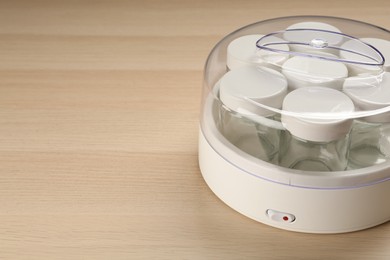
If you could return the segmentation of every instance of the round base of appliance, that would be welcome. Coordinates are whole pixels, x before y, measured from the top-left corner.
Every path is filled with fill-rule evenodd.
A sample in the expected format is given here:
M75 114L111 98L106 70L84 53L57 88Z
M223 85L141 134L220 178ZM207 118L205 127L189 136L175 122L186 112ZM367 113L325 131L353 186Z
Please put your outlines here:
M278 228L294 231L312 233L340 233L360 230L375 226L390 220L390 209L388 199L390 195L390 181L388 180L365 186L346 188L317 188L299 187L268 180L252 174L240 168L228 161L215 151L206 139L202 131L200 131L199 140L199 163L202 174L206 182L213 192L223 201L232 208L250 218L268 225ZM268 171L273 171L271 166Z

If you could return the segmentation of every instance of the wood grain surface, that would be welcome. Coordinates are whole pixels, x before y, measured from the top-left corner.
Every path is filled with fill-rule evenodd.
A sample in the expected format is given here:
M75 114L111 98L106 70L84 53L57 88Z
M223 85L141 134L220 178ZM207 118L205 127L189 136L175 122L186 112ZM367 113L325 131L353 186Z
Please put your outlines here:
M275 229L248 219L228 207L213 194L202 179L197 162L197 140L203 66L208 54L217 41L230 32L246 24L274 17L304 14L340 16L360 20L390 28L390 2L386 0L324 1L266 1L262 0L242 1L182 1L178 0L80 1L10 1L2 0L0 7L0 259L384 259L390 259L390 223L359 232L336 235L317 235L296 233Z

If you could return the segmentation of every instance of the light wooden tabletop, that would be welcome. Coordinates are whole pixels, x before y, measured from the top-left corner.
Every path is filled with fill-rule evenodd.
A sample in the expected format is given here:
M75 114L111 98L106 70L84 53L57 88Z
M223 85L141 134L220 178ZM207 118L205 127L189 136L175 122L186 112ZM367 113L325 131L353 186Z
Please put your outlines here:
M360 232L335 235L317 235L296 233L275 229L248 219L228 207L213 194L202 179L197 162L197 141L203 65L213 45L226 34L246 24L274 17L304 14L316 14L338 16L361 20L390 29L390 4L388 0L322 1L210 1L206 0L188 1L171 0L87 1L4 1L0 3L0 259L390 259L390 223Z

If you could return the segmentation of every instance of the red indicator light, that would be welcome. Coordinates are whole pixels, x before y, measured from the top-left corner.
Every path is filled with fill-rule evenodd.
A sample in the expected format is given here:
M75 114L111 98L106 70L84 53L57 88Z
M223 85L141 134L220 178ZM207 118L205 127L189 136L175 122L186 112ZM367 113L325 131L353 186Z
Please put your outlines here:
M285 213L287 212L282 212L270 209L269 208L266 212L266 214L271 220L279 222L291 223L295 221L296 218L295 217L293 214Z

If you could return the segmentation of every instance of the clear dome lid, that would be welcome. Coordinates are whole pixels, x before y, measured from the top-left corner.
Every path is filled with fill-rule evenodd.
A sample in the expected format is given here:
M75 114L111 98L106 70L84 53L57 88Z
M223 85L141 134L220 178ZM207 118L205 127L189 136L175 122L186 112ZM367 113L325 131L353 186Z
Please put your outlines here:
M390 32L385 29L362 22L340 18L315 16L297 16L271 19L246 26L224 37L212 50L207 60L204 71L203 105L201 123L202 129L207 139L207 134L220 136L228 146L226 150L238 148L240 155L247 158L254 157L283 168L276 154L281 154L280 142L286 142L286 140L270 142L276 147L266 156L261 155L266 151L252 147L265 145L257 140L262 127L268 127L282 132L286 132L299 139L318 144L337 142L346 136L350 136L355 125L359 122L374 124L390 124ZM255 125L257 135L246 140L242 137L248 135L251 130L245 126L252 123ZM355 169L367 168L367 166L349 166L340 171L349 172ZM390 130L379 134L388 137L389 147L383 150L390 150ZM390 155L385 154L384 165L390 165ZM210 123L216 124L213 131L210 127ZM389 173L382 173L386 178L390 178ZM375 161L371 166L379 167ZM331 172L340 172L336 169Z
M335 89L343 92L343 85L348 78L355 77L356 91L366 88L375 89L385 89L390 88L388 81L384 80L387 71L386 60L390 60L390 35L387 30L364 23L345 19L329 17L293 17L273 19L245 27L225 37L214 49L207 62L205 70L208 91L214 93L216 99L220 99L219 92L216 88L216 83L227 71L248 66L254 66L260 70L268 68L283 74L288 83L288 91L304 87L326 87ZM242 93L239 97L244 108L249 102L252 106L258 106L260 111L266 109L274 113L310 119L354 119L377 115L390 111L390 106L383 101L381 106L357 106L354 111L325 111L317 112L313 110L295 112L285 110L277 105L270 104L266 99L254 99L249 95ZM270 73L269 77L278 77L276 73ZM373 44L377 43L377 47L365 41L366 39ZM380 99L388 98L390 103L390 95ZM359 79L361 84L356 84Z
M382 81L386 77L385 58L381 51L374 46L356 37L341 32L306 28L298 28L277 31L266 34L247 35L236 38L228 46L227 64L223 67L232 70L246 66L256 67L260 70L268 68L272 69L276 72L282 73L288 82L289 91L304 87L316 87L321 86L336 89L343 92L343 85L346 79L355 77L356 88L360 90L363 86L371 88L384 89L390 88L388 81ZM353 111L325 111L317 112L311 109L296 112L285 110L277 105L268 104L265 98L263 102L241 93L240 98L244 107L249 103L253 106L257 106L261 109L266 109L275 113L310 119L353 119L381 114L390 111L390 106L383 103L383 107L371 106L359 107ZM388 39L389 35L379 30L383 35L379 37ZM274 73L270 73L269 77L279 77ZM356 84L357 79L361 81L361 85ZM386 48L383 52L390 52ZM303 26L306 23L297 23ZM365 34L370 32L366 29ZM264 80L263 85L267 84ZM368 80L370 84L366 85Z

